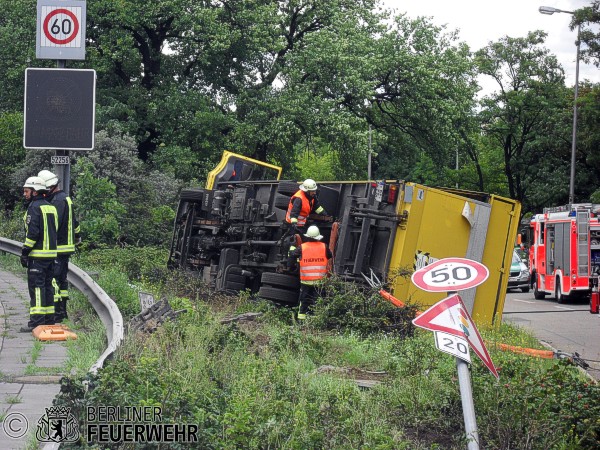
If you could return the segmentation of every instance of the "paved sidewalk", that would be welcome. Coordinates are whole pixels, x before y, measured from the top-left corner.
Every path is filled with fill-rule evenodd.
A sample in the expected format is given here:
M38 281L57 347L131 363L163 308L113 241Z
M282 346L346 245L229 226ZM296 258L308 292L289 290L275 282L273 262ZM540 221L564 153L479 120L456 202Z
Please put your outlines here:
M59 381L62 376L60 369L67 357L67 350L65 342L41 342L41 349L33 351L39 343L32 334L19 332L19 328L27 323L29 301L27 283L24 277L0 270L0 450L14 450L41 448L43 444L39 444L35 438L38 422L46 413L45 408L52 406L53 399L60 391Z

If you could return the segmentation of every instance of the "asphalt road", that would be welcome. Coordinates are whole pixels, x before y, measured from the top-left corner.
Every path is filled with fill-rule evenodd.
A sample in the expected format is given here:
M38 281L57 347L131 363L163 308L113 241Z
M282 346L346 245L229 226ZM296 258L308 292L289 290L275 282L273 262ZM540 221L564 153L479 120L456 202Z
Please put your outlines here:
M516 290L508 291L505 301L503 316L504 321L527 329L541 341L548 343L554 348L560 351L572 354L576 352L591 366L587 370L590 375L600 380L600 315L589 313L589 303L581 301L576 302L567 300L565 304L558 304L555 298L547 296L544 300L535 300L532 292L522 293Z

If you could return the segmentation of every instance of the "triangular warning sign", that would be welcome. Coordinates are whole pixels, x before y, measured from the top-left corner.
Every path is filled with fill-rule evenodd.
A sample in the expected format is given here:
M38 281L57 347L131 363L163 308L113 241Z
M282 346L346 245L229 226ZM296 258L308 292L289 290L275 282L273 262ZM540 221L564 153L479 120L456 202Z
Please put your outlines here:
M465 338L468 342L470 346L476 354L495 377L499 378L498 374L483 341L462 300L458 294L454 294L437 303L413 320L413 324L418 327L424 328L433 331L442 331L457 336Z

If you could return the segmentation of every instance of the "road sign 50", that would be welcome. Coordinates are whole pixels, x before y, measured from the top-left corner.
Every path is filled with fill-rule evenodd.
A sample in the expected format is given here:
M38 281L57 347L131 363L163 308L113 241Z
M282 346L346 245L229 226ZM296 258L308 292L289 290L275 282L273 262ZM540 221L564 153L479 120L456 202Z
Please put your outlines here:
M480 284L488 278L489 274L488 269L479 262L463 258L444 258L420 269L413 274L412 279L413 283L421 289L432 292L457 291L471 288Z

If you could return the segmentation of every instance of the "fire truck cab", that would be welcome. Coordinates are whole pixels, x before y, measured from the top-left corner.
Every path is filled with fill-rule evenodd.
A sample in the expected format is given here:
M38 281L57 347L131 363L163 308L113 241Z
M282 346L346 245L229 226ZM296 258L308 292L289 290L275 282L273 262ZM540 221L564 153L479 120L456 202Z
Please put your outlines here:
M597 285L598 274L600 270L600 226L596 212L599 205L587 204L575 204L559 207L545 208L543 214L534 215L531 221L532 240L529 255L531 281L535 299L542 299L547 295L553 295L559 303L563 303L568 299L590 297L593 287Z

